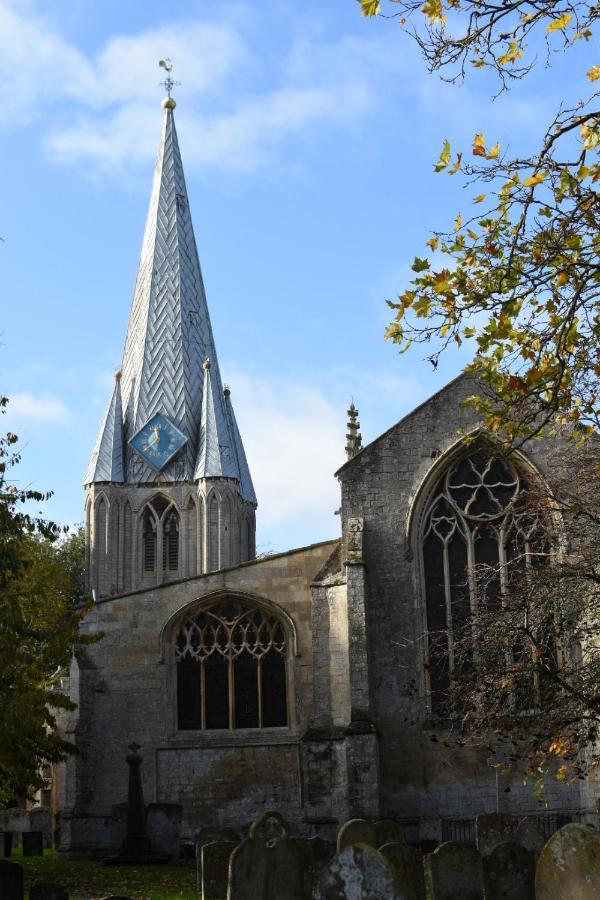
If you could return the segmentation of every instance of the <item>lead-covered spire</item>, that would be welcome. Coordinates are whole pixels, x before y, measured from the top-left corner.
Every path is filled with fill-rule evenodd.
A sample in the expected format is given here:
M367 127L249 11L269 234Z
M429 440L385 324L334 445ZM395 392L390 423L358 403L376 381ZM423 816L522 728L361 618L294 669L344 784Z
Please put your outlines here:
M163 101L164 119L122 362L120 398L122 402L122 481L137 483L154 481L169 482L219 476L236 479L243 498L248 494L245 455L238 449L239 433L232 426L224 395L197 251L174 119L175 101L169 96ZM182 449L170 455L170 443L162 455L159 434L167 435L170 424L178 430ZM89 467L86 483L96 480L95 470L104 472L96 448ZM203 361L210 358L210 368L203 371ZM135 435L135 448L129 443ZM147 442L149 453L143 454Z

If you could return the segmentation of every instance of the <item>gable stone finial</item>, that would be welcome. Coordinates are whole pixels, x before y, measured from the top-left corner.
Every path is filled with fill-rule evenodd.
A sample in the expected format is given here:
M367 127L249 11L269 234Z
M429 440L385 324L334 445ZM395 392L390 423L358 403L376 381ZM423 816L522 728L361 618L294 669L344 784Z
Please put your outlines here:
M360 423L358 420L358 410L352 401L350 406L347 411L348 417L346 441L346 446L345 448L348 460L352 459L359 451L362 446L362 437L360 431Z

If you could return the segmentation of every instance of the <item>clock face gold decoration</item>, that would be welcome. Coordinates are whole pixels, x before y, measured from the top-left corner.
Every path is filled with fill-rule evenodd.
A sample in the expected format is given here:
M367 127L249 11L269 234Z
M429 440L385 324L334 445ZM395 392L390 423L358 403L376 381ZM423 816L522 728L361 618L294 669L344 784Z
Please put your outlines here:
M156 470L162 470L187 442L185 435L162 414L157 412L128 442L140 456Z

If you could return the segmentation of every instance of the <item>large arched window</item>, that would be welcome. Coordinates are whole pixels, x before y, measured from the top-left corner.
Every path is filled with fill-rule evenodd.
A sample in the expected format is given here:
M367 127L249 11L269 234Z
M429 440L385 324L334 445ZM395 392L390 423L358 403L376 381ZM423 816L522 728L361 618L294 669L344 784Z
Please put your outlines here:
M432 711L447 710L452 680L474 664L474 658L463 649L472 642L476 647L476 631L472 617L477 614L478 604L485 603L487 609L504 602L509 595L511 574L531 570L539 556L547 551L542 523L529 509L526 501L527 487L522 475L513 464L482 442L477 442L471 450L448 468L431 492L422 517L421 540L427 633L427 655L426 668Z
M285 727L288 723L286 662L287 652L286 632L277 616L239 600L223 600L188 617L180 626L175 645L177 667L178 725L179 729L223 729Z

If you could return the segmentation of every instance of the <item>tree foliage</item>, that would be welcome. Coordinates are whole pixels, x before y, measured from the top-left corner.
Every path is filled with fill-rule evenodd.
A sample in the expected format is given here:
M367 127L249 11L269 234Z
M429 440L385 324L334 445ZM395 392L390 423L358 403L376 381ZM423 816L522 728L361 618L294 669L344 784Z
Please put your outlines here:
M518 765L535 778L550 770L561 780L574 780L600 764L600 644L598 628L600 620L600 475L597 465L597 441L593 438L579 454L575 464L570 446L556 451L549 463L549 485L530 485L523 499L521 512L530 551L493 565L478 566L475 575L477 583L476 612L463 626L453 643L455 670L460 673L451 685L447 705L454 723L453 738L458 744L488 747L496 755L499 765Z
M600 180L600 107L594 85L600 78L600 66L594 65L581 78L583 99L571 108L561 108L547 128L538 152L510 159L498 143L476 133L469 152L454 155L447 140L433 169L453 175L460 171L470 185L477 185L471 214L458 214L451 228L428 238L428 255L414 260L412 284L395 301L387 301L396 314L385 335L405 350L414 342L432 345L429 360L435 365L446 348L473 339L477 352L469 368L487 388L484 395L470 400L483 413L487 426L511 443L521 442L552 424L573 424L577 435L599 428L598 379L600 372L600 205L597 185ZM528 43L543 34L547 55L590 39L600 10L590 2L463 0L391 0L387 3L360 0L364 15L389 15L398 19L417 41L429 69L451 81L464 78L468 70L492 69L500 79L500 90L526 75L536 60Z
M13 802L44 785L40 772L43 762L57 762L73 749L56 733L53 709L72 708L69 700L58 688L58 677L63 667L68 665L74 647L79 643L78 628L82 613L73 603L74 584L54 545L62 531L59 526L27 511L29 504L42 502L49 496L36 491L19 489L10 479L11 471L21 458L15 448L17 436L10 433L0 439L0 804ZM8 400L0 397L0 406L4 412Z

